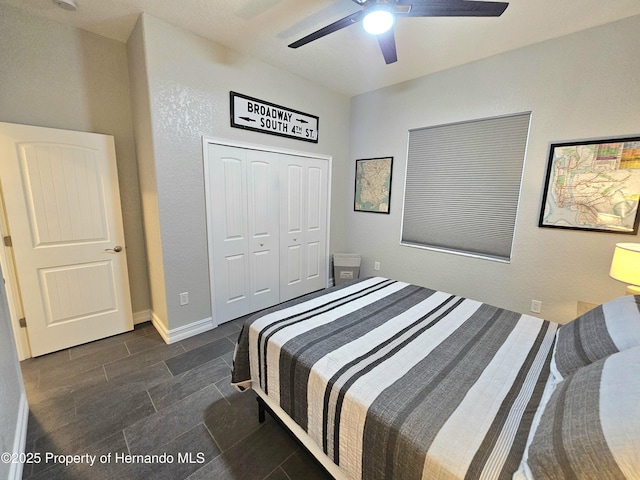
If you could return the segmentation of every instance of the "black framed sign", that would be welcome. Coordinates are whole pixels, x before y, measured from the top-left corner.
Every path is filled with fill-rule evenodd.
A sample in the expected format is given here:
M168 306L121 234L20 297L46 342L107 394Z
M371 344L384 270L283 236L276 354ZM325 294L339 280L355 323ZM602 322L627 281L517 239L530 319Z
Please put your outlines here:
M539 227L548 227L629 234L637 234L640 219L638 209L640 197L640 137L599 139L550 144L547 174L539 222Z
M390 214L390 200L393 157L362 159L356 160L354 204L354 210L357 211Z
M233 127L279 136L292 138L313 143L318 143L318 131L319 117L244 95L231 91L230 96L231 126Z

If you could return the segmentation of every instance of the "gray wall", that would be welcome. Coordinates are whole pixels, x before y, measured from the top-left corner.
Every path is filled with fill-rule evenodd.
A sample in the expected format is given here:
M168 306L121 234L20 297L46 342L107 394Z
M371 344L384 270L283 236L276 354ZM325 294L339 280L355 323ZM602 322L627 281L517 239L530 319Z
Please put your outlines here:
M149 310L148 279L141 217L140 198L129 92L129 82L126 46L122 43L38 17L27 15L12 7L0 3L0 121L114 135L116 151L133 312Z
M625 293L625 285L608 278L608 272L615 242L638 241L637 236L541 228L537 225L546 172L549 143L554 141L640 134L640 64L637 60L640 41L640 15L631 18L500 55L352 98L351 105L351 152L348 184L353 185L354 159L385 156L395 156L390 216L351 212L347 216L349 249L363 254L362 275L373 274L373 261L381 261L383 275L466 296L522 312L528 312L532 298L543 301L542 318L565 322L575 317L577 300L600 303ZM399 245L408 133L409 129L514 113L533 111L511 264L507 264L408 247Z
M22 435L26 435L26 415L29 411L25 408L22 412L22 417L20 418L22 401L26 407L26 396L14 342L8 309L6 292L3 284L0 284L0 380L1 384L0 393L0 452L13 452L15 447L21 448ZM11 464L0 462L0 478L9 478L10 473L14 475ZM0 279L4 278L0 268Z
M143 15L128 43L131 66L132 88L135 124L143 135L137 137L149 262L163 274L151 279L153 313L170 330L211 317L209 273L208 269L202 143L202 135L333 156L331 221L331 249L343 249L348 145L349 99L301 78L235 52L148 15ZM319 143L315 144L231 128L229 118L229 91L234 91L319 116ZM190 304L180 307L178 298L180 292L189 292ZM166 302L166 318L162 317L162 302Z

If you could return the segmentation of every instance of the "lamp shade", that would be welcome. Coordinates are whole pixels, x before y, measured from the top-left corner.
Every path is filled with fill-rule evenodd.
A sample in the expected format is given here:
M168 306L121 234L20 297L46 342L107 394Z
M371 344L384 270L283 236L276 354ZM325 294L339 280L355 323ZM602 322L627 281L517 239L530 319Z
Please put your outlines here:
M634 243L618 243L615 248L610 270L611 277L622 282L636 286L640 285L640 244Z

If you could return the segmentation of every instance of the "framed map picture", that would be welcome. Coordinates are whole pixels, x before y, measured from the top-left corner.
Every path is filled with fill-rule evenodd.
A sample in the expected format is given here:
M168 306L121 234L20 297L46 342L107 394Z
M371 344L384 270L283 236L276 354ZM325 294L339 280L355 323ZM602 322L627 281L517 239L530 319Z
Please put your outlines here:
M357 211L390 214L390 200L393 157L384 157L382 158L376 158L356 160L354 210Z
M545 191L538 226L594 231L637 234L639 221L638 210L640 195L640 137L621 138L550 144L550 147Z

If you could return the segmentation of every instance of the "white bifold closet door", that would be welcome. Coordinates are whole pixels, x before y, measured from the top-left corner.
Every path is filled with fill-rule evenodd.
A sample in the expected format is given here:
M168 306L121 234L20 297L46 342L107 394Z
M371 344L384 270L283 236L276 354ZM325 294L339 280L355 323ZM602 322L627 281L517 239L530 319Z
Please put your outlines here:
M218 145L210 145L209 168L210 191L208 205L211 222L209 234L213 257L210 262L215 299L214 318L218 323L279 303L279 180L278 165L269 153Z
M206 164L207 176L207 204L210 268L214 322L218 324L325 287L327 282L327 239L328 161L273 152L208 143Z
M280 274L280 301L285 301L325 287L327 283L326 251L327 215L327 162L322 160L302 157L286 156L281 169L280 193L281 199L280 221L282 226L280 248L281 265Z

